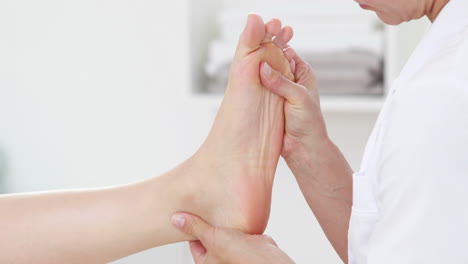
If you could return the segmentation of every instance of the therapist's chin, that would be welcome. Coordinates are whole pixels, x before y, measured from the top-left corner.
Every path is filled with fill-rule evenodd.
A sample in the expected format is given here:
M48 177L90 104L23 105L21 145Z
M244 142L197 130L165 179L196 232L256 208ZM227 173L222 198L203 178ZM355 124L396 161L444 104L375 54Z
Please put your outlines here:
M386 13L376 12L377 15L383 23L388 24L386 25L396 26L406 22L411 22L409 21L420 19L423 15L412 16L410 15L398 15Z
M407 20L400 17L390 15L377 12L377 16L379 17L382 22L388 25L395 26L402 24L402 23L410 21L411 20Z

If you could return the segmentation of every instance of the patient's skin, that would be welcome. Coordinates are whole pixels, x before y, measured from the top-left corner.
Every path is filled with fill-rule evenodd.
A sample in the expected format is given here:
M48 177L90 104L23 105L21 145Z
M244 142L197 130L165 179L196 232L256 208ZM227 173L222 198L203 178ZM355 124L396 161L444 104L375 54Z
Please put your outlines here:
M205 197L200 196L199 203L193 208L204 208L199 213L209 217L208 221L215 225L239 228L245 232L253 234L261 234L265 229L269 215L271 193L274 175L282 147L284 132L284 99L265 89L262 85L260 79L260 66L263 61L268 62L272 67L281 72L290 79L294 79L289 62L284 55L282 49L275 44L271 43L271 36L281 33L276 42L288 42L292 37L292 29L286 27L282 32L280 23L277 19L267 25L267 35L264 23L258 15L249 15L247 27L240 39L236 54L231 67L230 77L225 97L210 134L197 156L201 158L203 167L210 166L216 170L216 175L202 180L199 189L204 190Z
M283 99L262 87L260 80L260 64L265 61L288 78L293 79L289 63L282 50L292 37L292 30L287 27L281 30L281 23L277 19L265 25L259 16L250 14L246 28L242 34L233 63L226 95L209 136L197 153L173 170L161 176L137 183L102 189L50 192L0 196L0 223L2 227L0 245L0 263L72 264L77 263L98 264L105 263L157 246L194 239L180 231L172 225L171 218L174 213L183 211L201 216L212 225L227 227L250 233L262 233L268 221L272 186L275 170L282 146L284 131ZM268 43L275 37L274 44Z

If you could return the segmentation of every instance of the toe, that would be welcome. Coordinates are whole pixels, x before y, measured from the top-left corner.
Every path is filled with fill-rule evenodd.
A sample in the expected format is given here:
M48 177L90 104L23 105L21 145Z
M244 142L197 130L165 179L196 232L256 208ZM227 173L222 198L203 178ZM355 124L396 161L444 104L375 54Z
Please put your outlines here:
M241 35L238 47L238 52L245 56L246 55L255 50L256 50L265 38L266 34L265 24L260 16L255 14L249 14L247 21L246 27Z
M273 38L274 37L278 35L281 31L282 27L282 24L280 20L275 18L266 24L266 35L264 40L263 43L271 43Z
M279 47L284 49L291 40L293 37L294 33L292 27L288 26L285 26L281 31L274 39L273 42Z

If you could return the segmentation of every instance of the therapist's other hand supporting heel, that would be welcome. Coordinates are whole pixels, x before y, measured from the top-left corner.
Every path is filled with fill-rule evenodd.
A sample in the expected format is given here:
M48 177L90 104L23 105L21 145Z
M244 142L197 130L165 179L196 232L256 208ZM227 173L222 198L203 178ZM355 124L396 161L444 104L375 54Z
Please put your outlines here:
M225 264L244 263L269 264L293 264L294 262L283 252L278 247L271 237L260 235L248 235L236 230L213 227L198 217L185 213L177 213L172 218L172 222L178 229L187 234L197 238L200 241L190 241L190 248L196 264L225 263Z

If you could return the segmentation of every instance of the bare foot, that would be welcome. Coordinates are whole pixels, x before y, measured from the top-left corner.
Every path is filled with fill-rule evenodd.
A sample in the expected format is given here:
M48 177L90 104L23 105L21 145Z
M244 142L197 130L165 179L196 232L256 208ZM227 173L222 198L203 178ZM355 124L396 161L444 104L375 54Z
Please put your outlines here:
M264 61L273 68L294 81L290 63L282 51L292 38L293 33L290 27L281 28L281 21L273 20L265 25L260 16L256 15L250 15L245 29L241 36L234 60L231 69L229 82L223 102L209 136L207 140L193 159L199 168L208 172L205 178L198 183L203 193L196 196L194 200L197 204L194 208L206 208L201 212L194 212L208 220L211 224L239 229L250 234L262 234L266 226L269 218L272 188L276 168L282 147L284 132L284 99L263 88L260 79L260 67ZM214 170L216 175L211 175Z

